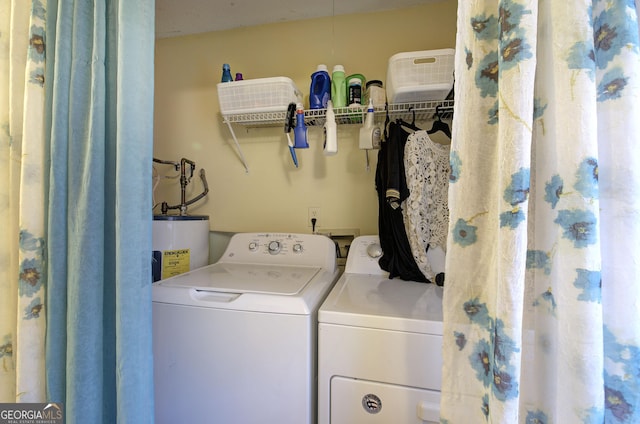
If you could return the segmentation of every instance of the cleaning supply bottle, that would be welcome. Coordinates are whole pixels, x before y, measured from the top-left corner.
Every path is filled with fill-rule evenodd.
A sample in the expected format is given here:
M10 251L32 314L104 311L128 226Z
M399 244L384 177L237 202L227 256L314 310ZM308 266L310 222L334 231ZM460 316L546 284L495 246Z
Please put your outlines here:
M386 93L383 87L383 84L381 80L370 80L366 82L366 96L367 100L372 100L375 107L381 107L385 105L386 99Z
M233 81L233 80L230 69L230 65L225 63L224 65L223 63L223 68L221 82L229 82Z
M307 141L307 129L305 123L304 110L302 104L297 104L296 117L296 125L294 129L294 148L309 148L309 145Z
M363 89L362 89L366 82L365 77L361 74L354 74L346 77L347 95L347 105L352 107L362 105L363 101Z
M335 65L333 69L331 80L331 98L334 108L340 108L346 106L346 98L347 92L345 74L343 65Z
M310 96L309 97L310 109L322 109L327 107L327 101L329 100L331 93L331 80L328 71L327 66L323 64L319 64L315 72L311 76Z
M335 119L335 114L333 110L332 100L328 100L327 107L325 118L324 131L324 145L323 150L325 155L329 156L337 154L337 125Z
M375 111L373 103L373 99L369 99L369 102L365 118L364 124L359 133L359 148L368 150L373 149L379 149L381 140L381 128L375 125Z

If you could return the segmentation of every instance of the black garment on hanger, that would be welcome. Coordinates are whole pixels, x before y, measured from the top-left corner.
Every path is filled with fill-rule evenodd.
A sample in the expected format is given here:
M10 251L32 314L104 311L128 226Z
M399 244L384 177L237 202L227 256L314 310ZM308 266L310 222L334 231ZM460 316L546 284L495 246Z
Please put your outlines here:
M387 140L382 143L379 151L375 178L379 204L379 212L378 227L380 242L383 253L379 260L379 264L382 269L389 272L389 278L399 277L404 280L424 282L428 281L415 262L405 228L401 204L408 196L409 192L406 182L404 163L404 149L409 133L404 130L398 122L390 122Z

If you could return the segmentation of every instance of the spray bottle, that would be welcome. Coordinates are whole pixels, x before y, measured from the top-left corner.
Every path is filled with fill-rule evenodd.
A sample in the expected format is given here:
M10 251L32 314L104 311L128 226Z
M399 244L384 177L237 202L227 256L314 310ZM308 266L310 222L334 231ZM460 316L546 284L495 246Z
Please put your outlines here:
M359 136L359 148L368 150L380 148L381 135L381 131L380 127L376 126L374 121L375 119L373 99L369 99L369 102L363 127L360 129Z
M333 105L331 99L327 103L326 117L324 127L324 154L328 156L337 154L337 127L335 119L335 114L333 110Z
M381 141L381 131L380 127L376 126L374 121L375 117L373 102L373 99L369 99L369 102L363 126L360 130L359 135L359 148L365 150L366 166L366 170L369 171L370 169L369 150L374 149L379 149Z
M230 66L230 65L225 63L224 65L223 63L223 70L221 80L221 82L229 82L233 81L233 79L231 75Z
M294 148L309 148L309 145L307 141L307 129L305 125L304 109L302 104L298 103L296 113L296 125L294 129L294 141L295 139Z

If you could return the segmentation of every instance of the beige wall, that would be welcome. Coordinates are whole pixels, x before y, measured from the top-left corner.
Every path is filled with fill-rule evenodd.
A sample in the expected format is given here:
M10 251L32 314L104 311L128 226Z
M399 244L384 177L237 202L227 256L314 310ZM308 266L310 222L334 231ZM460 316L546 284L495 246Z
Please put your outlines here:
M216 85L220 79L222 63L230 63L233 72L242 72L246 79L279 76L290 77L304 94L307 106L311 74L319 63L325 63L331 69L336 64L343 64L347 74L362 73L368 79L385 79L388 58L396 53L401 52L455 47L456 2L448 0L398 11L344 16L268 25L190 36L156 40L154 157L169 160L190 159L206 171L210 190L208 197L189 209L189 213L210 215L211 231L232 232L268 231L283 232L309 232L308 207L320 207L319 229L359 229L361 234L377 234L378 209L374 180L377 152L370 152L371 170L365 170L365 152L358 149L358 125L343 125L338 128L338 155L326 158L322 152L322 128L309 128L309 150L297 150L300 166L297 170L291 163L282 126L267 128L234 127L250 169L247 174L236 153L231 136L219 113ZM162 179L155 193L155 202L179 203L179 180ZM200 192L200 183L197 178L190 186L189 198ZM161 175L175 174L169 167L155 165Z

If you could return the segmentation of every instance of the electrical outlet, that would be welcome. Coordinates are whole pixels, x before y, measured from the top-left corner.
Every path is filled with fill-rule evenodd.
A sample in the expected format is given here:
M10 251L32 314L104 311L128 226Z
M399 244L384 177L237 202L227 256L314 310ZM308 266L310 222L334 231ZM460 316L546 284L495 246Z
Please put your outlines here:
M311 220L315 218L316 220L316 228L320 219L320 207L309 207L308 210L308 215L307 226L312 228L312 224Z

